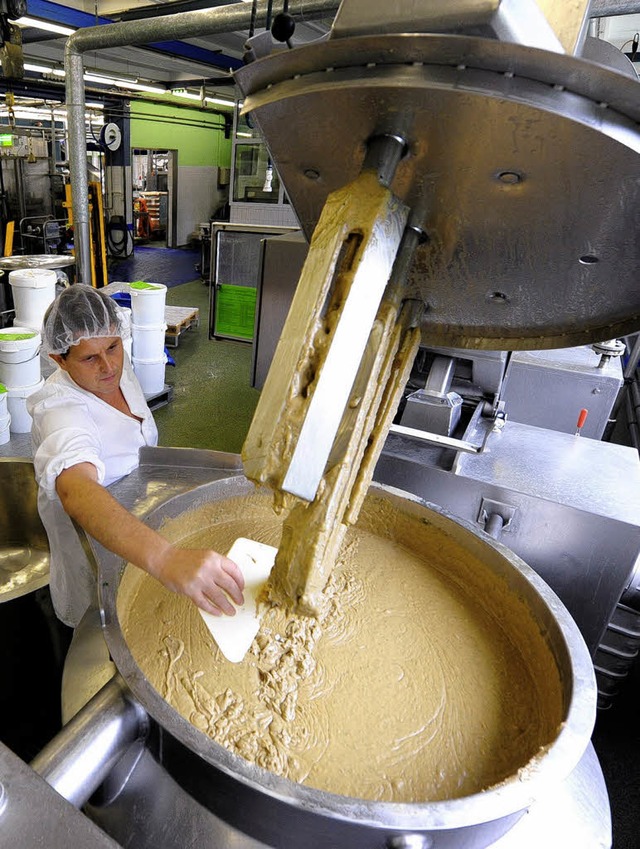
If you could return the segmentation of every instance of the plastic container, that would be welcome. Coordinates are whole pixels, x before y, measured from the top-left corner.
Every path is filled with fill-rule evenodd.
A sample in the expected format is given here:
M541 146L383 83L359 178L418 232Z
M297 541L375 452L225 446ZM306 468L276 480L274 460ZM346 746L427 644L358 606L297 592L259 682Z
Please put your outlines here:
M41 363L39 355L41 344L41 334L30 327L16 326L0 330L0 381L7 387L22 387L36 384L41 379Z
M163 324L165 320L165 308L167 287L163 284L152 284L141 281L137 281L130 284L131 304L134 324L139 326L158 325Z
M9 442L11 433L10 428L11 417L8 413L3 416L0 416L0 445L5 444Z
M154 325L141 325L133 324L131 328L133 344L133 355L136 359L146 361L152 360L157 361L161 359L164 355L166 324Z
M127 291L115 292L110 296L119 306L124 308L131 309L131 295L127 288ZM127 286L130 284L126 284Z
M130 307L124 307L119 304L119 311L123 319L123 323L128 330L128 334L122 340L124 349L131 361L132 357L133 346L132 337L132 311Z
M10 438L10 422L11 418L7 406L8 394L7 389L4 385L0 384L0 445L8 442Z
M165 376L166 358L164 355L161 359L155 360L148 360L132 358L133 369L145 396L157 395L164 390L165 382Z
M28 433L31 431L32 419L26 408L26 399L32 394L40 389L45 384L42 378L36 385L16 387L7 387L7 401L8 411L11 419L10 424L10 432L15 433Z
M55 299L57 276L55 270L36 268L15 269L9 273L9 282L11 286L15 310L15 324L23 327L27 327L39 332L42 326L44 315L48 307Z

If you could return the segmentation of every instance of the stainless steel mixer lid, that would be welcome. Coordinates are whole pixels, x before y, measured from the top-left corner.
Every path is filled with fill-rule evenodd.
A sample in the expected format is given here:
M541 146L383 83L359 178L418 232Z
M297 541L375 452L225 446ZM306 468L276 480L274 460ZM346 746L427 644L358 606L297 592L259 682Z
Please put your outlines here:
M639 257L640 161L640 91L637 80L581 59L487 39L436 35L384 35L332 40L284 52L254 62L235 74L246 97L243 109L260 129L306 235L310 238L328 193L354 179L361 169L367 140L380 133L400 134L408 143L409 153L399 165L392 189L413 210L413 223L425 229L429 239L415 257L410 281L426 303L422 337L431 345L491 349L531 349L577 345L630 333L640 327L640 288L635 280Z
M54 269L67 267L75 263L75 257L70 255L44 254L42 255L32 255L4 257L0 258L0 269L10 271L18 269L31 268Z

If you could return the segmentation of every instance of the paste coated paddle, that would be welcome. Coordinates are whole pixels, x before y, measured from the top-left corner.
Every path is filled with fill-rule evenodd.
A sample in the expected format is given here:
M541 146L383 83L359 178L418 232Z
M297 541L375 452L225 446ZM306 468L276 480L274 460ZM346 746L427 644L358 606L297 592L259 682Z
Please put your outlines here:
M236 607L236 616L221 615L215 616L200 610L203 619L218 646L226 658L233 663L241 662L259 630L262 612L257 600L269 576L275 560L277 548L246 538L238 538L231 547L227 556L237 564L243 575L245 583L244 592L244 604Z

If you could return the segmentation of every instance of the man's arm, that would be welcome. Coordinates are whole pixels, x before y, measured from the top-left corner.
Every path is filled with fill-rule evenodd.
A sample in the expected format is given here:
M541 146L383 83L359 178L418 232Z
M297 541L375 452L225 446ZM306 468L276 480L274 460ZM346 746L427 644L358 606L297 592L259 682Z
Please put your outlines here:
M201 609L215 615L223 613L232 615L236 612L226 593L238 604L242 604L244 582L240 570L234 562L212 550L181 549L176 547L125 509L97 480L97 469L86 461L66 469L56 478L56 491L67 514L81 525L83 529L109 550L147 572L172 591L186 595Z

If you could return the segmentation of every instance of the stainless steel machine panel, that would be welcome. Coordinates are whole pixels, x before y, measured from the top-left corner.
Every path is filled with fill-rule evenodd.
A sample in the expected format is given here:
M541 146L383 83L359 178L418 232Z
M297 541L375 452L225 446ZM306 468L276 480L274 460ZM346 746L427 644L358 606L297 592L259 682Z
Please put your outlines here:
M542 576L561 598L576 621L592 654L596 649L633 568L640 549L640 464L636 450L508 421L501 435L489 438L488 451L478 455L435 452L433 448L391 433L375 471L375 479L414 493L451 511L455 515L484 528L483 514L487 504L511 518L499 538ZM464 438L474 443L481 443L481 436L472 429Z
M601 357L588 346L564 349L512 353L506 373L501 397L505 404L505 412L510 420L539 427L574 434L580 409L588 409L588 415L581 432L582 436L597 439L602 438L623 380L620 358L610 359L599 368Z
M0 485L3 495L3 502L0 511L0 603L6 602L46 586L49 582L49 542L37 508L37 485L32 461L26 455L30 455L30 434L12 434L10 441L14 448L18 445L24 445L28 437L29 449L23 457L9 457L0 449Z
M453 357L457 360L464 360L470 367L470 382L488 395L497 394L502 386L508 355L508 351L472 350L463 350L448 348L435 348L428 346L429 350L437 354ZM452 389L458 391L455 378Z
M254 338L251 383L256 388L261 389L266 378L300 275L308 250L308 245L300 230L295 233L268 237L263 240L260 271L256 303L256 330Z

